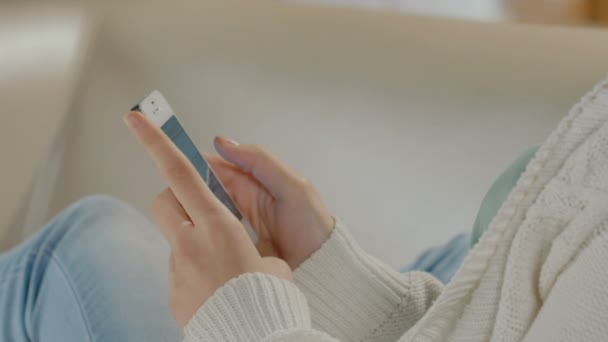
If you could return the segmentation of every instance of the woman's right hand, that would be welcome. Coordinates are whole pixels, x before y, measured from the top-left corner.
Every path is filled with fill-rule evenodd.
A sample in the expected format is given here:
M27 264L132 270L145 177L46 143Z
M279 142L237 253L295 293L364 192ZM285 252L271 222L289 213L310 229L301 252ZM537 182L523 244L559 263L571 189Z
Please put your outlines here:
M229 139L218 137L214 140L216 149L221 156L204 155L258 236L257 248L262 256L274 256L285 260L293 270L316 251L329 238L335 223L333 217L323 204L319 196L309 181L300 176L263 148L256 145L241 145Z

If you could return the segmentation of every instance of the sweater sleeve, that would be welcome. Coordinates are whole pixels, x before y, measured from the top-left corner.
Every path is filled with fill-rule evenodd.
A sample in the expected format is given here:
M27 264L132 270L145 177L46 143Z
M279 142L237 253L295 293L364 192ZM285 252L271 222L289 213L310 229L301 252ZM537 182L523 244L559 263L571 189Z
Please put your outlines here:
M605 264L608 259L608 222L603 227L603 231L597 234L563 272L559 275L523 341L529 342L536 341L561 341L565 342L586 341L605 341L608 334L608 293L605 288L608 283L608 271Z
M246 273L228 282L203 304L185 328L185 342L220 341L232 342L251 341L280 342L338 342L324 333L311 329L310 314L306 299L293 283L270 275L258 273Z
M198 311L185 328L185 342L214 341L321 342L356 341L395 341L425 313L442 289L441 283L427 273L418 272L398 273L376 259L363 252L338 220L336 227L329 240L294 272L296 284L268 275L256 273L244 274L230 281L216 292Z
M343 341L395 341L420 319L441 292L442 284L428 273L418 272L398 273L375 258L365 253L353 239L340 221L336 219L336 227L328 241L296 270L294 274L296 284L307 298L311 313L312 327Z

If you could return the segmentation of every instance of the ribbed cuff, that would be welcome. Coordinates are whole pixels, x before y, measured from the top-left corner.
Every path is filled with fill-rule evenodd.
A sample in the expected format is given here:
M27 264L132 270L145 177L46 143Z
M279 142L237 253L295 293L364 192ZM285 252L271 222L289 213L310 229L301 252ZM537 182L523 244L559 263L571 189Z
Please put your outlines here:
M397 338L410 327L423 315L442 289L442 284L428 273L414 272L400 274L363 251L346 230L340 220L336 220L336 226L333 233L323 246L301 265L294 273L295 282L305 295L311 310L313 328L326 332L340 340L360 340L366 337L371 339L382 325L384 331L390 330ZM382 335L386 339L390 336Z
M198 311L185 328L186 341L260 341L282 331L293 329L311 329L310 315L306 299L293 283L273 276L259 273L247 273L233 279L217 291Z

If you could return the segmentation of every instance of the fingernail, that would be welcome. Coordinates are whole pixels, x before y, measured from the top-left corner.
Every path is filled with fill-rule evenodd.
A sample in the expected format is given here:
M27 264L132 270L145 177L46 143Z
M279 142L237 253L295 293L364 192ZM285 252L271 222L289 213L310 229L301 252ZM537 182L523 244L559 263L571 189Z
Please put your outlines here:
M230 139L220 136L218 136L218 139L221 144L225 144L233 146L237 146L240 144L234 140Z
M132 129L133 130L138 128L142 123L141 114L137 112L131 112L125 116L124 120L128 127Z

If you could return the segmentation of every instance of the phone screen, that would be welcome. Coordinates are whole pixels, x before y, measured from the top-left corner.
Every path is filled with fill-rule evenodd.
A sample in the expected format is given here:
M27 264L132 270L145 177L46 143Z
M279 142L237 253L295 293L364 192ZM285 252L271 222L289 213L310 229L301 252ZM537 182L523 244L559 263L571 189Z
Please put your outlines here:
M158 125L159 125L164 132L190 161L214 194L240 221L242 219L242 215L230 197L219 179L215 174L210 166L200 153L178 120L170 105L159 91L154 91L140 103L131 109L135 111L139 111Z

